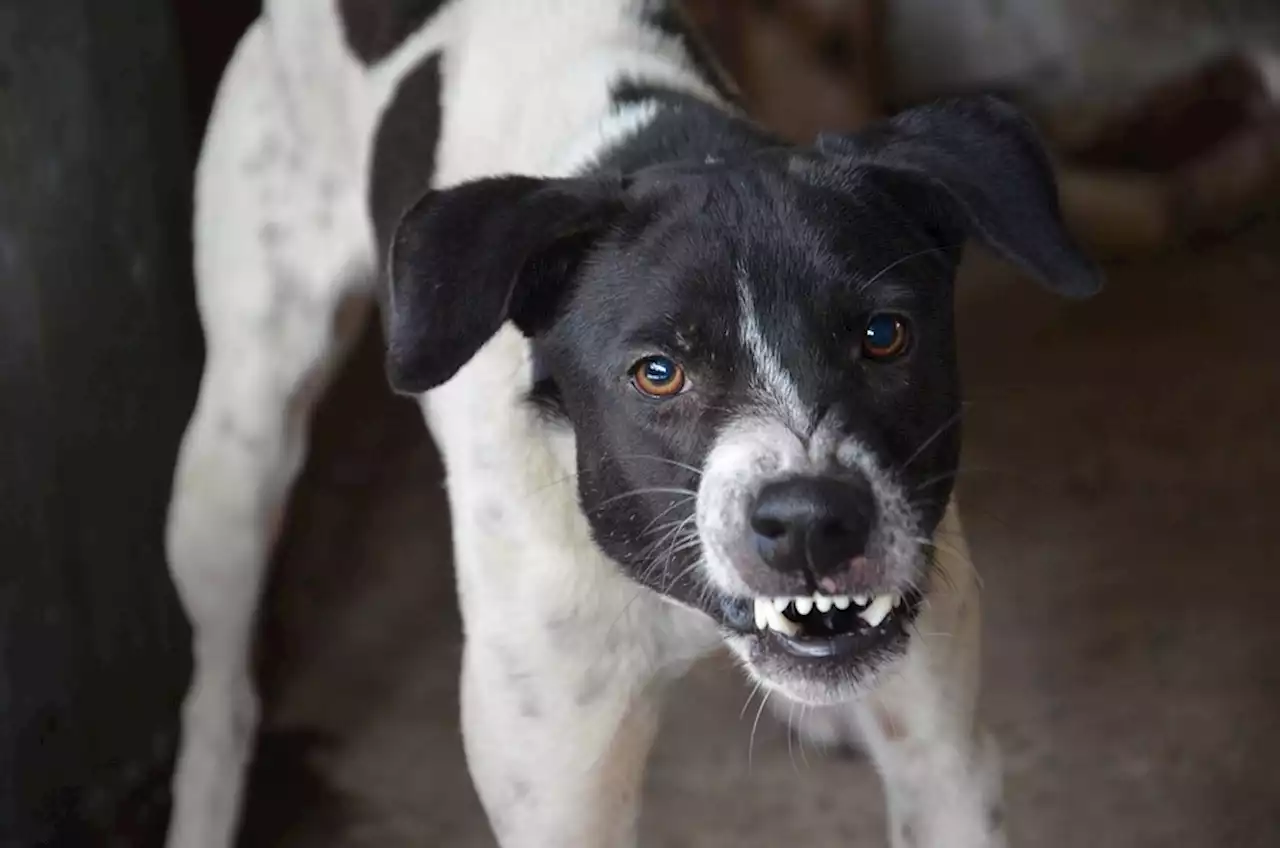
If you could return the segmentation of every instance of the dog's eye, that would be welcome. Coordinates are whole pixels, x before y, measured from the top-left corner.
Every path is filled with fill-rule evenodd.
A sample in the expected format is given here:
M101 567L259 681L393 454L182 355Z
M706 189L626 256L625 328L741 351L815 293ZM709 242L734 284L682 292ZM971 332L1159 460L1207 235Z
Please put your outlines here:
M683 368L673 360L664 356L657 355L643 358L632 369L632 384L642 393L651 397L665 398L677 395L685 386L685 373Z
M886 313L874 314L867 323L862 342L862 351L867 358L878 361L886 361L902 355L906 350L909 339L909 332L907 324L904 319L896 315Z

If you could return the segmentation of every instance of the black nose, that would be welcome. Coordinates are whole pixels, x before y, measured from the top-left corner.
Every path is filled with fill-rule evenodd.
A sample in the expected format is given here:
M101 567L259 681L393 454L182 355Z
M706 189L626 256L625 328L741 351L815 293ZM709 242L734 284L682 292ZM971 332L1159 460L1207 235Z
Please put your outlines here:
M847 566L850 560L864 554L876 514L874 496L865 481L822 477L798 477L768 484L759 492L750 521L762 560L773 569L784 572L809 572L815 577L829 575Z

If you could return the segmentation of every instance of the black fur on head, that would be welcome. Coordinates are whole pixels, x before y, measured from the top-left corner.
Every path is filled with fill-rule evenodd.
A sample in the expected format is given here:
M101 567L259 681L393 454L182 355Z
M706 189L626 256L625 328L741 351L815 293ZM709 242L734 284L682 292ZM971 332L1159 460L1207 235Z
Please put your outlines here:
M805 439L824 421L865 445L907 490L936 479L916 500L922 532L932 532L948 500L959 451L958 428L947 427L960 409L950 294L962 242L972 236L1052 290L1068 296L1084 296L1098 289L1101 276L1064 231L1048 159L1027 122L1003 102L981 97L915 109L857 136L821 137L813 147L788 149L719 113L673 109L614 153L611 166L627 162L626 179L595 174L569 179L497 177L427 194L402 218L390 258L389 374L396 389L421 393L451 378L509 320L536 343L560 411L576 431L581 501L601 548L638 578L676 597L706 599L709 580L693 566L700 555L696 538L656 544L670 527L693 528L694 493L707 455L735 422L772 414ZM891 364L869 364L858 351L870 315L901 315L911 327L911 350ZM658 400L636 389L635 368L654 355L679 364L688 380L685 392ZM787 390L768 384L780 373L787 375Z
M622 181L589 178L556 180L509 176L475 181L450 190L428 192L405 213L395 233L389 258L390 310L388 366L391 383L398 391L424 393L454 375L508 319L530 337L545 328L590 247L624 209Z

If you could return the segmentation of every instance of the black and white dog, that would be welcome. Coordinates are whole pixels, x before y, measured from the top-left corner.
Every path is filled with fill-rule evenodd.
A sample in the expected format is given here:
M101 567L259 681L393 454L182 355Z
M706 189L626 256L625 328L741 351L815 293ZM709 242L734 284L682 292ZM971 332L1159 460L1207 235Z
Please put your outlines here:
M177 468L168 540L172 571L194 627L196 673L185 707L171 847L226 848L232 839L257 712L248 663L254 611L283 505L304 453L309 409L354 327L347 305L383 301L392 384L416 394L446 461L466 647L462 673L462 722L471 775L503 848L618 848L634 844L640 783L665 684L721 643L776 700L813 706L828 741L862 740L885 779L895 847L972 848L1004 845L997 754L973 716L978 674L978 595L951 493L960 449L952 285L963 242L973 236L1053 290L1078 297L1095 291L1100 276L1063 231L1050 166L1028 124L1006 105L981 98L914 109L857 137L819 137L811 147L788 147L747 121L668 0L270 0L228 66L199 165L195 263L209 362Z

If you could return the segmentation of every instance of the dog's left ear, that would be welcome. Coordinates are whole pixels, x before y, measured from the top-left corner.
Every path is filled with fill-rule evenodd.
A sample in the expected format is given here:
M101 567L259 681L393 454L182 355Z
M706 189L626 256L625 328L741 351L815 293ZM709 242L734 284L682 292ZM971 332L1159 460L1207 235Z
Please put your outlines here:
M623 187L605 180L551 179L510 176L481 179L442 191L430 191L404 214L393 237L387 267L389 282L387 372L393 388L406 393L423 393L450 379L509 319L528 337L543 331L551 323L576 268L622 207Z
M1054 291L1070 297L1088 297L1102 288L1102 272L1071 238L1062 219L1055 176L1048 155L1030 121L1013 106L997 98L984 96L953 99L905 111L857 135L820 135L817 150L850 166L886 167L932 190L953 223Z

